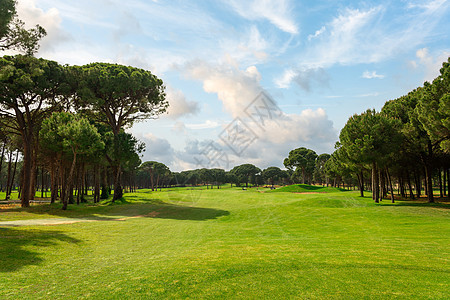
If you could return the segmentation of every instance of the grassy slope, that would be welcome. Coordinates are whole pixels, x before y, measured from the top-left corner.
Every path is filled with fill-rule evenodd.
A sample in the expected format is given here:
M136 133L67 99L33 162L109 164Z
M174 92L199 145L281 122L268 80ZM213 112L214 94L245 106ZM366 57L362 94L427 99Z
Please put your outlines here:
M105 299L140 298L273 298L277 297L322 298L446 298L450 292L449 266L450 226L448 208L444 206L412 205L408 202L376 205L368 198L362 199L352 192L338 192L322 194L260 193L255 190L224 189L220 190L183 190L127 194L127 200L135 204L94 207L71 207L70 212L60 212L58 205L4 212L0 212L0 221L33 217L41 218L86 215L93 218L114 218L120 216L143 215L157 211L158 216L115 221L80 223L70 225L0 228L0 298L50 298L79 299L91 297Z

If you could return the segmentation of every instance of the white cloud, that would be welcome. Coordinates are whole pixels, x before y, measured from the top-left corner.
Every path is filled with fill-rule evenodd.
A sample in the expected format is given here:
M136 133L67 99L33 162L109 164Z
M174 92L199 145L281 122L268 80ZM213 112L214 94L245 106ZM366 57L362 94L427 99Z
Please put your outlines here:
M25 26L28 28L34 27L37 23L46 30L47 34L40 42L41 47L39 52L44 52L53 48L54 45L63 42L70 40L69 35L61 29L61 18L60 13L57 8L52 8L46 11L36 7L35 0L19 0L16 8L19 19L25 22Z
M142 161L156 161L161 162L167 165L171 165L175 159L175 151L172 147L168 140L163 138L160 138L151 133L148 133L143 135L142 139L146 146L146 147Z
M291 12L292 3L288 0L254 0L248 1L230 0L229 3L238 14L247 19L251 20L266 19L282 31L293 34L297 34L299 31L297 25Z
M329 68L337 64L344 65L350 65L374 63L389 59L413 49L424 42L430 35L434 34L435 28L439 21L449 13L450 1L440 0L413 6L415 10L396 15L388 14L390 7L386 5L381 5L366 9L345 9L336 17L323 26L327 29L315 37L311 36L310 42L311 46L298 53L300 63L296 67L290 66L283 76L277 80L279 86L287 86L297 77L285 75L293 69Z
M368 79L372 79L376 78L378 79L382 79L386 76L378 74L377 75L376 71L368 72L370 71L364 71L362 75L362 78Z
M320 86L328 86L329 77L325 69L321 68L306 68L302 68L285 70L285 71L282 77L275 80L276 85L280 88L289 88L291 82L295 82L305 91L310 92L312 84L316 84Z
M216 128L220 126L220 125L218 122L209 120L206 120L206 121L202 123L190 124L185 124L185 127L189 129L195 129L193 130L203 129L207 129Z
M325 32L326 28L325 26L322 26L321 29L317 30L313 35L308 35L308 41L312 40L312 39L316 38L321 35L321 34Z
M231 64L212 65L200 60L196 60L185 64L183 68L189 78L202 81L204 91L210 93L216 93L220 101L221 100L226 111L230 113L234 117L241 115L246 106L252 102L262 89L260 85L261 75L255 66L249 66L246 70L242 70Z
M424 69L424 80L430 82L436 78L440 74L440 70L442 67L442 63L446 62L450 56L450 51L444 51L438 54L434 55L430 54L428 48L423 48L416 51L416 56L418 59L418 61L410 61L410 65L417 69L421 65Z
M168 117L175 119L188 115L194 115L199 111L199 107L198 102L186 100L185 95L179 90L174 89L170 86L167 86L166 91L166 98L169 102L169 106L167 110Z

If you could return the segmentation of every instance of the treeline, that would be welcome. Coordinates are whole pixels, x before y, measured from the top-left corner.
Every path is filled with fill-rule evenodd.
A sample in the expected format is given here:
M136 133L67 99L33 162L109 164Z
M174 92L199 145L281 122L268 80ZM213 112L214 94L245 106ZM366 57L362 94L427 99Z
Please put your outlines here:
M20 197L22 206L26 207L34 197L38 179L38 170L45 170L50 177L51 201L61 198L65 209L76 191L77 201L82 201L84 192L87 188L87 178L91 178L94 187L94 199L97 201L108 194L108 180L113 181L114 193L113 201L122 197L122 176L128 176L126 172L133 172L140 164L139 153L143 151L143 144L124 130L136 121L153 117L164 112L168 104L165 98L163 82L149 71L117 64L95 63L83 66L64 66L55 62L30 56L17 55L0 57L0 141L2 149L2 162L5 152L9 167L13 153L20 152L22 164L20 175ZM6 177L12 177L9 171ZM11 186L11 182L5 185Z
M357 181L362 196L365 188L371 188L373 200L377 202L390 195L390 199L394 202L394 187L398 187L398 193L403 197L417 198L425 194L429 202L434 202L433 188L438 187L440 197L444 197L450 184L449 170L450 166L450 59L444 63L439 75L432 83L427 82L422 86L397 99L387 101L380 112L370 109L363 113L351 116L340 133L336 149L327 163L328 176Z
M145 162L140 166L136 172L136 188L151 188L153 191L159 189L166 187L205 186L208 188L215 188L220 189L221 185L228 183L232 186L242 186L249 187L249 184L254 186L282 184L287 184L291 182L289 179L289 172L276 167L270 167L263 170L251 164L245 164L237 166L229 171L218 168L204 168L179 172L171 172L167 166L158 162L151 161Z

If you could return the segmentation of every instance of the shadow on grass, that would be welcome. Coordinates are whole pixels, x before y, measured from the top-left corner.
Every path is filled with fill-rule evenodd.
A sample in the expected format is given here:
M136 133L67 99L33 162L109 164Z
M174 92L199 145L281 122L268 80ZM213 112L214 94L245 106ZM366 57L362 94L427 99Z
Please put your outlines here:
M194 207L168 203L155 199L146 199L144 203L133 203L125 200L117 201L113 204L106 202L96 205L82 205L78 206L70 205L66 211L61 210L61 204L50 204L30 207L28 208L17 208L3 209L2 212L8 213L16 213L25 212L35 214L51 216L55 216L66 219L69 224L71 219L77 221L124 221L129 218L141 217L142 218L157 218L181 220L191 220L200 221L219 218L218 217L229 215L229 211L211 208ZM29 225L27 224L20 224L16 226ZM10 221L12 227L14 221ZM135 197L130 195L127 198ZM17 219L23 219L22 216Z
M408 200L396 200L396 202L391 204L390 200L384 200L377 205L382 206L400 206L405 207L403 206L416 207L424 207L437 208L450 209L450 203L446 201L442 202L436 202L432 203L420 201Z
M27 265L39 265L43 260L38 253L27 249L28 246L33 246L41 248L53 246L59 242L74 243L79 243L80 240L71 237L59 231L24 230L19 230L11 228L4 228L0 227L0 272L13 272L18 270Z

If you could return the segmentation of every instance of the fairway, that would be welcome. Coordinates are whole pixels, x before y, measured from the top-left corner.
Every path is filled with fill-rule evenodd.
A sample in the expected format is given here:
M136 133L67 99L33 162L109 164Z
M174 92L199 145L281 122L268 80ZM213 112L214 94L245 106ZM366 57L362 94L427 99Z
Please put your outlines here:
M114 204L70 206L67 211L61 211L61 204L36 206L25 209L3 209L0 213L0 222L10 222L16 220L69 218L90 220L70 224L14 226L0 225L0 299L150 299L173 298L271 299L288 298L311 299L349 299L356 298L379 299L447 299L450 292L450 230L449 205L441 203L433 204L403 201L392 204L385 200L376 205L371 199L358 197L359 192L329 190L325 193L311 193L271 192L267 189L178 189L154 192L143 190L133 194L125 194L125 202Z

